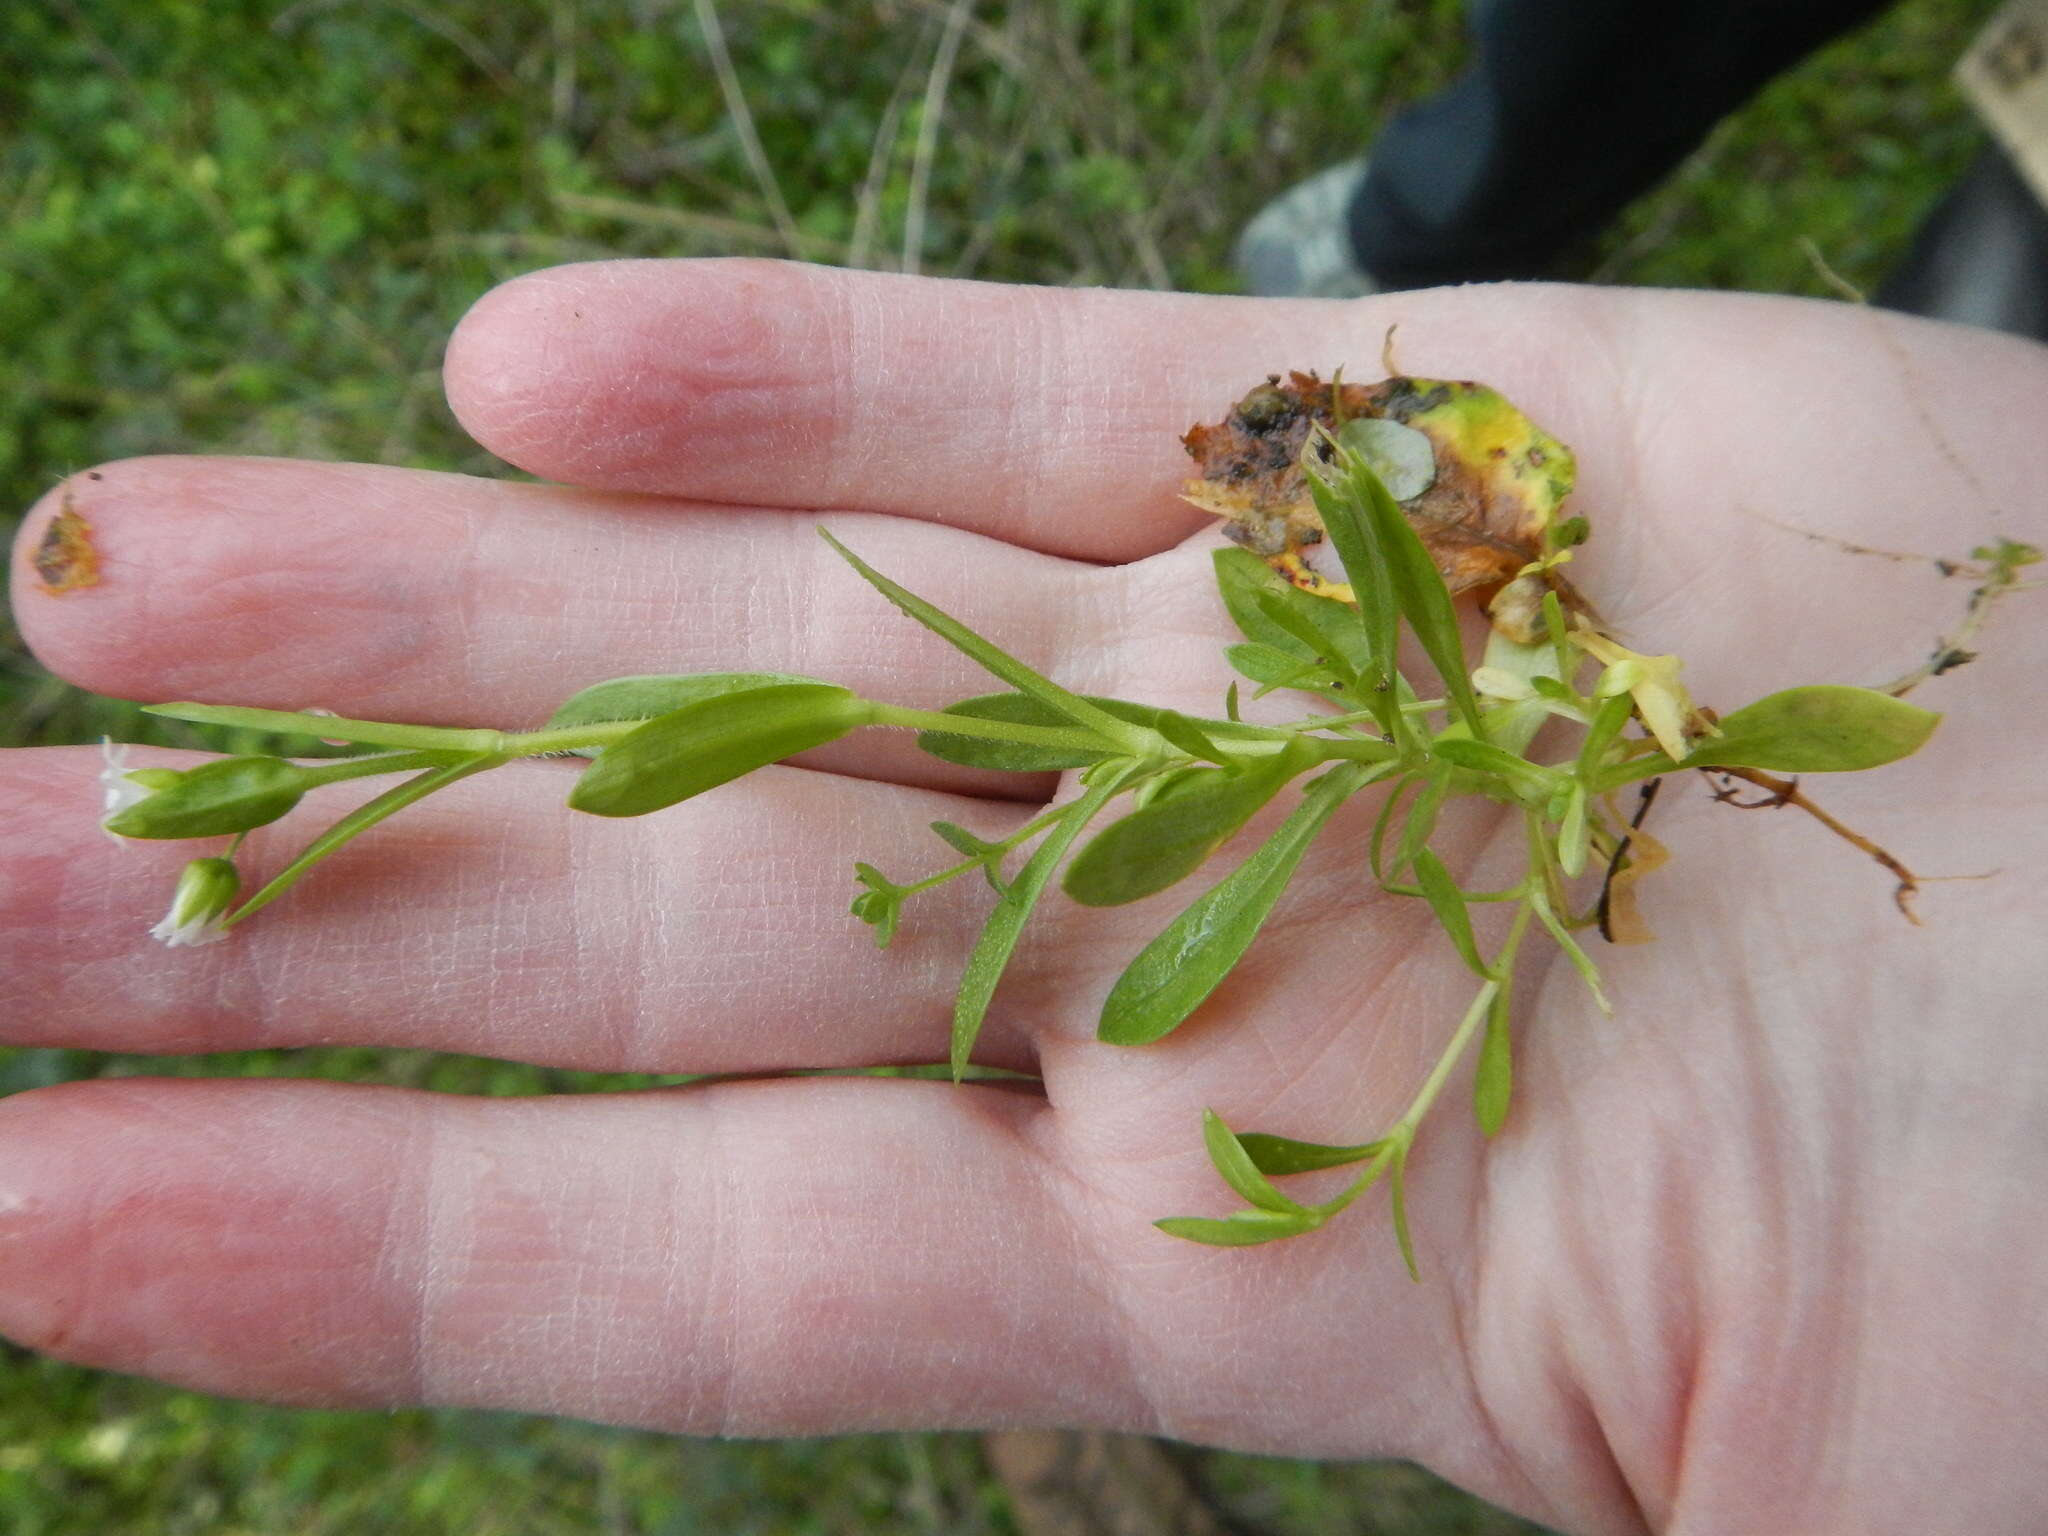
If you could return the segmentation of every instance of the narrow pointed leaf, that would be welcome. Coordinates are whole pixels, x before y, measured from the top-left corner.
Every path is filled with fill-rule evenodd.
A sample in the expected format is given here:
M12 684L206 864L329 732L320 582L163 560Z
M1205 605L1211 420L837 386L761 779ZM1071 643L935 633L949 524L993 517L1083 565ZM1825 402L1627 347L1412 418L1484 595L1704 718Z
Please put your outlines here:
M1306 1142L1264 1133L1247 1132L1238 1134L1237 1140L1257 1168L1268 1176L1281 1176L1352 1164L1376 1156L1386 1144L1382 1141L1353 1145L1329 1145Z
M579 778L567 801L573 809L613 817L636 816L665 808L775 762L836 739L870 721L871 706L852 691L820 682L769 686L705 698L647 722L606 748Z
M1420 1282L1420 1275L1406 1209L1405 1169L1408 1148L1405 1140L1395 1154L1390 1177L1390 1201L1392 1221L1401 1255L1412 1282Z
M1087 906L1117 906L1162 891L1195 871L1216 849L1316 759L1305 742L1294 741L1271 756L1251 762L1238 772L1206 768L1190 782L1113 822L1087 844L1068 868L1062 884L1071 898Z
M1152 726L1173 746L1192 757L1228 768L1235 765L1195 721L1172 710L1160 710Z
M571 696L550 717L545 728L552 730L591 724L652 719L702 699L771 686L819 682L815 679L786 674L754 672L728 672L684 675L640 675L615 678L592 685Z
M1233 1190L1252 1205L1264 1210L1298 1213L1306 1208L1277 1189L1259 1169L1223 1120L1212 1110L1205 1109L1203 1123L1205 1146L1216 1169Z
M1146 743L1143 734L1087 700L1067 690L866 564L828 531L820 527L819 533L858 573L903 612L936 633L1012 687L1050 704L1072 723L1097 732L1105 741L1127 750L1142 750Z
M955 824L941 820L930 823L932 830L951 847L967 858L981 859L983 872L990 886L1000 895L1004 888L999 872L1000 863L1007 850L1000 844L990 842Z
M986 921L964 971L956 999L949 1057L957 1079L967 1064L993 994L1036 903L1075 838L1123 786L1128 774L1113 774L1092 785L1050 829L1018 874L1012 879Z
M1474 973L1483 979L1489 979L1490 973L1479 953L1464 897L1437 855L1426 846L1417 850L1413 858L1413 866L1422 892L1460 956Z
M1224 1219L1185 1217L1164 1218L1153 1223L1158 1229L1172 1236L1210 1246L1227 1247L1252 1246L1303 1234L1320 1226L1320 1220L1312 1210L1295 1213L1254 1209L1236 1212Z
M1385 577L1395 602L1438 672L1457 710L1476 736L1482 733L1476 696L1471 686L1462 638L1449 590L1422 540L1371 467L1353 455L1350 461L1349 487L1373 527L1378 548L1386 562Z
M1479 1052L1473 1090L1475 1115L1482 1132L1490 1137L1502 1127L1509 1109L1512 1092L1512 1051L1510 1031L1510 989L1503 985L1494 994L1488 1008L1487 1020Z
M1243 676L1261 685L1260 694L1282 688L1291 688L1323 695L1336 701L1349 702L1351 693L1336 674L1317 660L1269 645L1252 641L1227 645L1223 653L1228 664Z
M1296 810L1248 860L1187 908L1132 961L1111 989L1100 1016L1097 1038L1113 1044L1136 1045L1158 1039L1183 1022L1237 965L1276 905L1314 839L1339 805L1376 775L1364 765L1345 764L1311 784Z

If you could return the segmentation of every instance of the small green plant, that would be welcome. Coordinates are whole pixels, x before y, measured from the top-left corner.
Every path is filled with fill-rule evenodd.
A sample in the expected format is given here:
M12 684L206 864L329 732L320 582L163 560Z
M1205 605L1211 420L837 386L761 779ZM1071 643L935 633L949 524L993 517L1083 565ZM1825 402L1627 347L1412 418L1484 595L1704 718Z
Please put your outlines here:
M1296 375L1296 391L1253 391L1231 418L1241 430L1291 430L1300 450L1281 468L1307 494L1284 537L1245 534L1214 557L1221 600L1243 637L1227 654L1262 695L1290 689L1314 700L1314 712L1276 725L1245 721L1233 683L1217 719L1070 692L823 537L886 599L983 666L1004 687L933 712L871 699L827 681L759 672L616 678L573 695L539 731L445 729L192 703L154 706L171 719L321 735L388 751L313 764L260 755L225 757L191 770L131 769L110 751L106 827L125 838L232 838L224 854L194 861L158 934L172 945L215 941L262 910L348 841L446 785L525 757L576 752L592 758L567 799L572 809L615 818L649 814L860 729L912 729L924 750L953 764L1023 773L1077 770L1079 792L998 842L941 821L932 829L957 857L931 873L902 880L860 863L853 911L886 947L916 896L968 874L985 878L996 898L960 981L949 1048L955 1078L967 1071L982 1022L1026 924L1056 878L1069 899L1092 907L1127 904L1187 880L1290 787L1304 784L1290 811L1248 857L1184 909L1130 963L1102 1001L1099 1039L1120 1048L1156 1042L1191 1016L1247 953L1306 855L1345 803L1374 787L1384 794L1365 847L1348 851L1390 895L1425 902L1472 979L1472 999L1398 1118L1367 1142L1332 1146L1233 1130L1208 1112L1202 1130L1214 1167L1247 1205L1223 1218L1167 1217L1163 1230L1208 1245L1244 1246L1311 1232L1385 1181L1399 1247L1413 1273L1403 1180L1417 1131L1466 1055L1476 1052L1472 1112L1488 1136L1505 1122L1514 1083L1510 1004L1517 961L1531 941L1556 945L1604 1010L1609 1000L1579 934L1608 924L1647 839L1615 804L1616 792L1700 768L1775 785L1771 775L1864 770L1908 756L1926 742L1939 717L1886 691L1831 685L1792 688L1715 718L1686 698L1676 658L1637 655L1603 632L1558 573L1586 532L1584 519L1554 515L1570 482L1570 456L1488 390L1399 379L1377 387L1378 416L1348 413L1342 385L1328 385L1328 409L1305 407L1313 377ZM1527 446L1516 473L1545 493L1519 556L1492 571L1494 627L1479 666L1465 656L1440 528L1417 516L1432 483L1472 456L1494 464L1501 431ZM400 783L340 819L240 904L234 859L245 836L330 782L403 773ZM1463 889L1431 843L1443 807L1472 795L1499 805L1524 831L1521 873L1499 889ZM1290 1197L1276 1180L1339 1165L1359 1168L1347 1187L1319 1203ZM2005 544L1978 553L2004 587L2035 551ZM1506 909L1501 939L1483 947L1469 911L1477 903ZM1397 665L1404 633L1415 641L1433 676L1418 688ZM1302 562L1324 542L1341 564L1342 588Z

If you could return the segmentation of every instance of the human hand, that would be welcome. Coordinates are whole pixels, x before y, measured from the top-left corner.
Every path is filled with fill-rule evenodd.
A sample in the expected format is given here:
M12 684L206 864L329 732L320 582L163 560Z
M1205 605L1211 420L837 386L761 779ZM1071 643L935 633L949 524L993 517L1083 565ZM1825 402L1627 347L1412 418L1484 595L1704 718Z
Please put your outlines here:
M1928 890L1924 930L1900 922L1880 873L1807 824L1730 812L1674 783L1655 825L1676 856L1645 892L1658 944L1602 954L1617 1017L1525 958L1515 1113L1491 1143L1453 1113L1425 1125L1408 1192L1425 1282L1409 1283L1383 1223L1363 1214L1266 1249L1209 1251L1162 1236L1150 1218L1227 1208L1198 1138L1204 1105L1238 1126L1338 1142L1398 1113L1464 1002L1467 980L1417 904L1389 902L1327 836L1243 969L1171 1040L1125 1051L1092 1040L1102 991L1182 898L1105 912L1048 903L994 1006L980 1057L1042 1075L1045 1095L897 1080L776 1079L607 1098L491 1102L299 1082L106 1081L18 1095L0 1110L0 1329L61 1357L289 1403L475 1403L722 1434L1033 1422L1099 1425L1300 1455L1410 1455L1498 1501L1575 1531L2017 1529L2036 1507L2048 1367L2027 1342L2048 1278L2033 1212L2048 1059L2028 1038L2048 836L2026 714L2048 635L2023 599L1993 621L1981 660L1915 696L1949 717L1917 757L1824 796L1925 874L2003 873ZM1998 532L2026 539L2048 446L2017 428L2048 384L2037 347L1853 310L1785 301L1564 289L1469 289L1335 305L999 289L746 263L633 263L542 272L490 295L450 346L450 398L482 443L579 491L356 466L206 459L119 462L66 483L103 556L99 585L50 597L29 565L58 497L26 521L14 581L22 629L52 667L97 690L454 723L524 724L597 677L718 667L801 672L928 707L986 687L969 665L888 609L811 535L821 515L869 559L1069 686L1210 713L1225 682L1204 519L1176 503L1179 434L1276 368L1368 369L1393 322L1408 371L1488 381L1575 448L1594 534L1574 578L1639 648L1683 654L1702 703L1742 702L1789 683L1880 681L1915 664L1961 604L1918 564L1849 555L1763 518L1882 548L1956 558ZM615 1070L737 1072L941 1058L951 987L986 895L947 886L885 954L845 912L855 858L918 867L939 817L993 836L1033 814L1015 791L868 732L639 823L561 815L562 766L529 764L451 789L342 856L227 945L167 955L144 932L183 849L111 845L92 825L98 755L84 748L8 754L0 838L9 1042L155 1052L356 1040ZM1475 868L1499 851L1501 827L1475 813L1444 846ZM256 868L281 855L274 828L251 839Z

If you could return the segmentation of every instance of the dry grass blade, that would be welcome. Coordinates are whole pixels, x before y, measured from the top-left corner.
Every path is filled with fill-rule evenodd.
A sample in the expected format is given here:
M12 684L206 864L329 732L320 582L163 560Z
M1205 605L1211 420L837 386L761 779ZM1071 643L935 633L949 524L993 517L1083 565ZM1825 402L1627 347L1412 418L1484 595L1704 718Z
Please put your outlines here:
M946 95L973 0L957 0L950 6L927 80L914 158L904 226L901 271L912 274L919 272L930 174Z
M695 11L720 89L744 154L778 232L791 258L804 259L804 242L758 134L727 45L714 0L695 0Z

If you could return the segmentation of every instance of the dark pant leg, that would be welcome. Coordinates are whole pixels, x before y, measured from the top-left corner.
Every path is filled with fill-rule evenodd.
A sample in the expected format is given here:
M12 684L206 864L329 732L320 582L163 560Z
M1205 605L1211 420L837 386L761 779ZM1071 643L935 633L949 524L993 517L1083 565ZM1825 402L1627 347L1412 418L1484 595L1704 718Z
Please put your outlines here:
M1363 267L1390 287L1543 274L1561 252L1597 231L1620 209L1663 177L1727 114L1779 72L1822 44L1886 8L1891 0L1493 0L1472 15L1474 63L1452 86L1398 116L1371 146L1370 171L1351 211L1353 240Z

